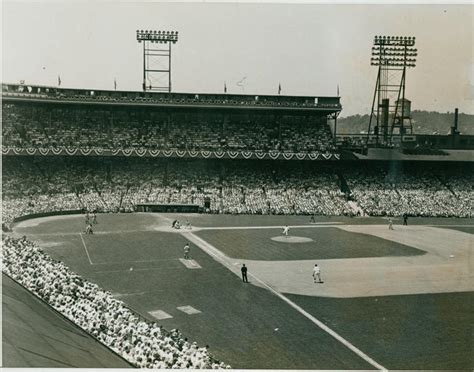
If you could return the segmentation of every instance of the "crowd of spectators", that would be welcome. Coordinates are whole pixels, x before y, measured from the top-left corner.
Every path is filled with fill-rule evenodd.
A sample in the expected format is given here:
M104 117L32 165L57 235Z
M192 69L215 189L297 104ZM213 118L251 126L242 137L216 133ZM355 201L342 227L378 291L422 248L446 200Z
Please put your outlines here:
M165 204L195 204L205 209L205 199L211 201L207 213L248 214L289 214L348 215L352 213L344 193L340 191L339 178L330 167L312 168L305 164L283 162L277 167L268 162L263 165L257 161L190 160L111 158L102 162L98 159L66 157L54 157L36 161L28 157L6 157L3 178L3 221L11 222L14 217L27 214L66 210L85 210L103 212L133 211L135 205L144 203Z
M74 273L64 264L51 258L34 243L25 238L17 239L4 235L2 240L3 250L2 270L48 304L134 365L140 368L215 369L231 367L212 359L206 347L200 347L194 342L190 342L183 338L179 330L166 331L157 324L144 319L131 310L121 301L113 297L110 292L104 290Z
M454 172L448 177L444 169L391 169L380 167L355 168L351 166L341 167L317 166L310 162L293 162L247 161L231 160L122 158L51 157L39 159L32 157L4 157L3 184L3 222L10 222L16 217L27 214L66 210L84 210L100 212L132 212L135 205L144 203L197 205L207 213L249 214L351 215L357 213L347 200L355 202L365 214L376 216L401 216L405 213L414 216L468 217L472 215L473 203L473 177L469 171ZM210 206L205 208L206 200L210 201Z
M373 216L401 216L405 214L412 216L435 217L471 217L474 209L474 179L471 172L456 171L456 176L444 180L447 170L422 167L418 167L411 169L404 169L377 167L366 167L362 169L346 169L344 174L351 192L351 196L366 213Z
M331 138L331 131L324 117L299 115L245 114L228 114L212 113L202 114L126 108L108 107L93 108L80 106L69 107L42 105L27 105L3 103L3 146L21 148L59 149L63 148L77 149L125 150L129 149L152 150L260 151L265 152L274 151L303 153L332 152L334 148Z

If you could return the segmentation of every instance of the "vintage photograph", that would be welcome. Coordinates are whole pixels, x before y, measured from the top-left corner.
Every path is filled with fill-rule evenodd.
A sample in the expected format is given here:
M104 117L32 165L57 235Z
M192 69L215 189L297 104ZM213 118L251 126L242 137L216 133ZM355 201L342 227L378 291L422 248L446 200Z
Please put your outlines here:
M167 1L6 0L2 2L2 213L2 289L1 364L2 368L90 368L318 370L474 370L474 276L474 100L473 3L345 2Z

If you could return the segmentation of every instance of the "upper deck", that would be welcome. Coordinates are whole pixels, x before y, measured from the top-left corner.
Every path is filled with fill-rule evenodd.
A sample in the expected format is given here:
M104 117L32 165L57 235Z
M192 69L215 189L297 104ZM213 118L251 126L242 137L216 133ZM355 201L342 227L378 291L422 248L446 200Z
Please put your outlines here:
M325 115L341 111L340 97L329 97L273 95L227 94L192 93L171 93L104 90L75 89L19 84L2 83L2 98L6 101L26 101L50 103L101 105L138 106L171 108L214 109L284 111L310 112Z

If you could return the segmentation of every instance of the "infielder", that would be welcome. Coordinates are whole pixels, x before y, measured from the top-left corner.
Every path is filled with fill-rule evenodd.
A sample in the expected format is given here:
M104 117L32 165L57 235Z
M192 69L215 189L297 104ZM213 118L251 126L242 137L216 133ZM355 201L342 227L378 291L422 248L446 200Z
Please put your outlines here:
M314 280L314 283L318 283L317 282L316 280L317 278L319 283L323 283L322 279L321 281L320 269L318 265L316 263L313 269L312 275Z

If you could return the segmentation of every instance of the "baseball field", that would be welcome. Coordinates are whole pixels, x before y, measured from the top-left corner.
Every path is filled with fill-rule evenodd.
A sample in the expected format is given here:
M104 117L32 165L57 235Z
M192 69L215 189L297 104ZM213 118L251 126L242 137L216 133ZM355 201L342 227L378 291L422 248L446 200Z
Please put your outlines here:
M168 329L179 328L188 339L210 347L211 354L235 368L264 369L474 369L472 329L474 294L473 222L467 219L433 219L411 218L407 227L395 220L394 230L389 230L385 218L317 217L313 223L306 216L260 216L148 214L100 214L92 236L84 234L84 216L57 216L24 221L16 225L15 232L35 241L53 257L63 261L74 271L108 290L146 318L157 322ZM174 219L191 221L192 229L171 229ZM323 284L314 283L311 273L315 263L320 266ZM243 284L240 274L242 263L248 267L249 284ZM190 259L183 259L183 247L188 242L191 248ZM281 235L285 225L290 227L288 236Z

